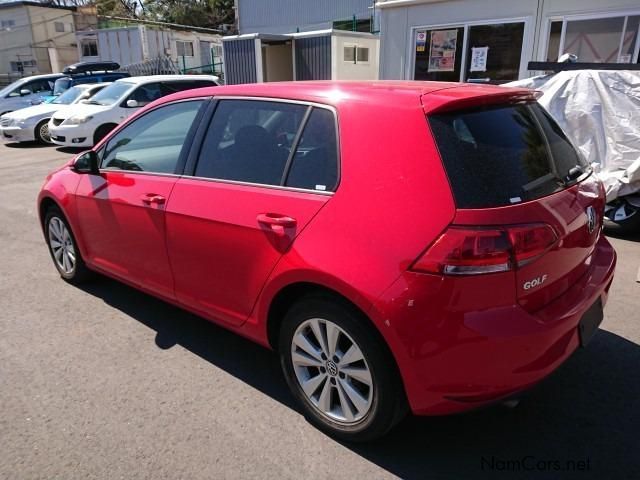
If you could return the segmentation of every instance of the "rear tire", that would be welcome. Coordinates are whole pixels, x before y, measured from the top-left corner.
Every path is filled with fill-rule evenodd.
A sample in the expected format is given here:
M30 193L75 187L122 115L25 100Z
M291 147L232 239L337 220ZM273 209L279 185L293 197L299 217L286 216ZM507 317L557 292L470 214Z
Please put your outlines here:
M640 233L640 208L637 207L628 202L624 199L621 199L611 206L611 210L607 211L604 220L604 226L605 230L611 233L627 234ZM617 220L612 219L619 210L624 214L621 219Z
M372 440L384 435L403 418L406 411L402 386L397 374L393 358L362 314L348 304L330 296L318 294L304 297L292 306L285 316L280 333L279 348L282 369L292 393L302 408L307 420L326 433L341 440L359 442Z
M49 119L45 119L37 124L34 131L34 135L37 142L44 144L50 144L52 143L48 127Z
M106 125L102 125L95 130L93 141L93 145L96 145L98 143L114 129L117 125L111 124L104 124Z
M67 281L75 284L84 282L92 277L92 272L87 268L78 248L77 243L69 225L64 215L58 207L52 206L47 210L44 221L44 232L47 243L53 262L61 277Z

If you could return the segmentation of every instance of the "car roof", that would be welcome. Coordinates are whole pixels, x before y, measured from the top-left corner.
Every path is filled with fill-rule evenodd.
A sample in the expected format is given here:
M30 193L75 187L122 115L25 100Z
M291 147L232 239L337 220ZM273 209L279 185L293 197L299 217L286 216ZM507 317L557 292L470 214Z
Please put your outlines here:
M164 102L178 99L214 95L246 96L308 101L331 105L337 105L343 101L373 103L388 106L391 98L394 104L403 103L409 105L415 105L421 102L429 102L429 95L445 90L456 89L456 97L474 97L507 93L528 92L524 89L509 89L501 86L469 84L454 82L394 81L305 81L264 83L233 85L200 88L177 93L163 98Z
M146 76L128 77L116 80L119 83L129 83L139 85L139 84L150 83L161 81L183 81L202 80L217 81L218 77L207 75L152 75L150 76Z
M71 88L90 89L109 85L113 82L100 82L98 83L84 83L75 85Z
M61 73L55 73L51 74L35 75L32 76L24 77L18 80L18 81L22 81L22 82L35 80L40 79L45 79L60 78L66 76Z

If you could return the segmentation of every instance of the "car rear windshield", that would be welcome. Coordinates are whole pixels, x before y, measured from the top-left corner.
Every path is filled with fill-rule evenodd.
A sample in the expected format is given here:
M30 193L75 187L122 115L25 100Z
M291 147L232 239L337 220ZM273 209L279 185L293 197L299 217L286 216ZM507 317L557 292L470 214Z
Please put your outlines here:
M496 106L430 115L429 122L448 176L458 208L481 208L505 206L542 197L566 188L588 172L587 165L557 124L538 103L527 103Z

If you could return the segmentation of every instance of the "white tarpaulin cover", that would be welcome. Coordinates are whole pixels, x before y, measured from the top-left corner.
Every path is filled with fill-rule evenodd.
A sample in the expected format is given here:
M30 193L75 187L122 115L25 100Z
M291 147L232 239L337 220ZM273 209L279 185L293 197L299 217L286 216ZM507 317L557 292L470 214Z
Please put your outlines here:
M505 84L504 86L512 86L532 88L544 93L538 102L546 108L581 151L590 163L598 163L597 171L606 188L608 203L617 197L640 191L640 72L628 71L579 70L560 72L556 74L540 76Z

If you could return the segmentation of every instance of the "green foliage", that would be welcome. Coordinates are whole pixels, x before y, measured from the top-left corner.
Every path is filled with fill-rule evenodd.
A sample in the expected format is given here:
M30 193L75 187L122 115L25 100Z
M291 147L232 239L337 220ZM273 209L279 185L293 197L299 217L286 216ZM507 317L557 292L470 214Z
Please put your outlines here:
M144 4L145 17L148 19L166 22L209 28L216 28L223 23L230 24L234 24L234 12L233 8L234 4L234 0L146 0Z

